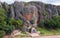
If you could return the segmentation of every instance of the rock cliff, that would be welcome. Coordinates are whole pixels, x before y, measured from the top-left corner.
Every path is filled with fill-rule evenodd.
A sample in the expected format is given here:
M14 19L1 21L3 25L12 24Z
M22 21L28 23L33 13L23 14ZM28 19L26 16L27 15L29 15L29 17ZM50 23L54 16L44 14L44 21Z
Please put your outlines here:
M2 3L2 5L0 1L0 6L2 6L6 11L10 11L9 14L8 18L9 17L12 18L13 20L13 18L17 20L21 19L24 23L23 24L24 26L25 24L29 26L34 25L32 26L37 26L40 21L44 21L44 19L49 18L47 19L52 19L52 17L60 15L60 6L57 6L49 4L45 4L41 2L33 2L35 1L27 2L18 2L16 1L12 4L8 5L7 3Z

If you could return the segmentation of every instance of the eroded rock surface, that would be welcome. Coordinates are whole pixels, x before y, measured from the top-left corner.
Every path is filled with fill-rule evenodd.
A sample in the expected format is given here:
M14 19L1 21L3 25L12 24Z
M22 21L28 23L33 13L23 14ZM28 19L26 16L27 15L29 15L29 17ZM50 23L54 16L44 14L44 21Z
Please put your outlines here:
M24 26L26 26L27 29L29 26L35 26L36 27L39 24L40 21L43 21L43 23L45 18L52 19L52 17L57 16L59 15L59 12L60 12L60 8L58 9L58 6L52 5L51 4L45 4L41 2L33 2L32 0L31 2L18 2L18 1L15 1L13 4L8 5L7 3L4 3L4 4L2 3L2 6L7 11L8 14L7 17L13 18L17 20L20 20L21 19L23 21L23 28L25 29L25 27ZM0 6L1 6L1 3L0 3ZM60 7L60 6L59 6ZM10 12L9 11L10 11ZM9 13L8 12L9 12Z

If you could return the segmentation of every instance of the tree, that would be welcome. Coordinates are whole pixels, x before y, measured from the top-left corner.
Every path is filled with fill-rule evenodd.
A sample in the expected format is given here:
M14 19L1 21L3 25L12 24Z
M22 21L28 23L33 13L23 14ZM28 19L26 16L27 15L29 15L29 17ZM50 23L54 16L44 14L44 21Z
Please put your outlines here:
M60 16L56 16L56 17L51 18L53 19L46 19L44 23L45 28L50 29L55 29L60 28Z

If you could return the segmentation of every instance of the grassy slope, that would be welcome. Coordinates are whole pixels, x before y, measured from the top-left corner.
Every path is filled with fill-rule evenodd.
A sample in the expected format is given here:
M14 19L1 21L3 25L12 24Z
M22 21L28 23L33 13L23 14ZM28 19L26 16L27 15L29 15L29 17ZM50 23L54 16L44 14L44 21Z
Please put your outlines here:
M37 28L38 31L40 31L40 35L45 35L43 36L48 35L60 35L60 29L54 30L49 30L41 28Z

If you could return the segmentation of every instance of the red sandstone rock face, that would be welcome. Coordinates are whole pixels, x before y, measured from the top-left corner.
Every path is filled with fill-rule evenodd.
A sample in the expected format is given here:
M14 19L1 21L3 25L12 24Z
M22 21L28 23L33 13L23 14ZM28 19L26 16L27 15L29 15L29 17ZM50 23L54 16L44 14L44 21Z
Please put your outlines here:
M31 20L32 14L27 14L29 13L23 15L29 22Z

